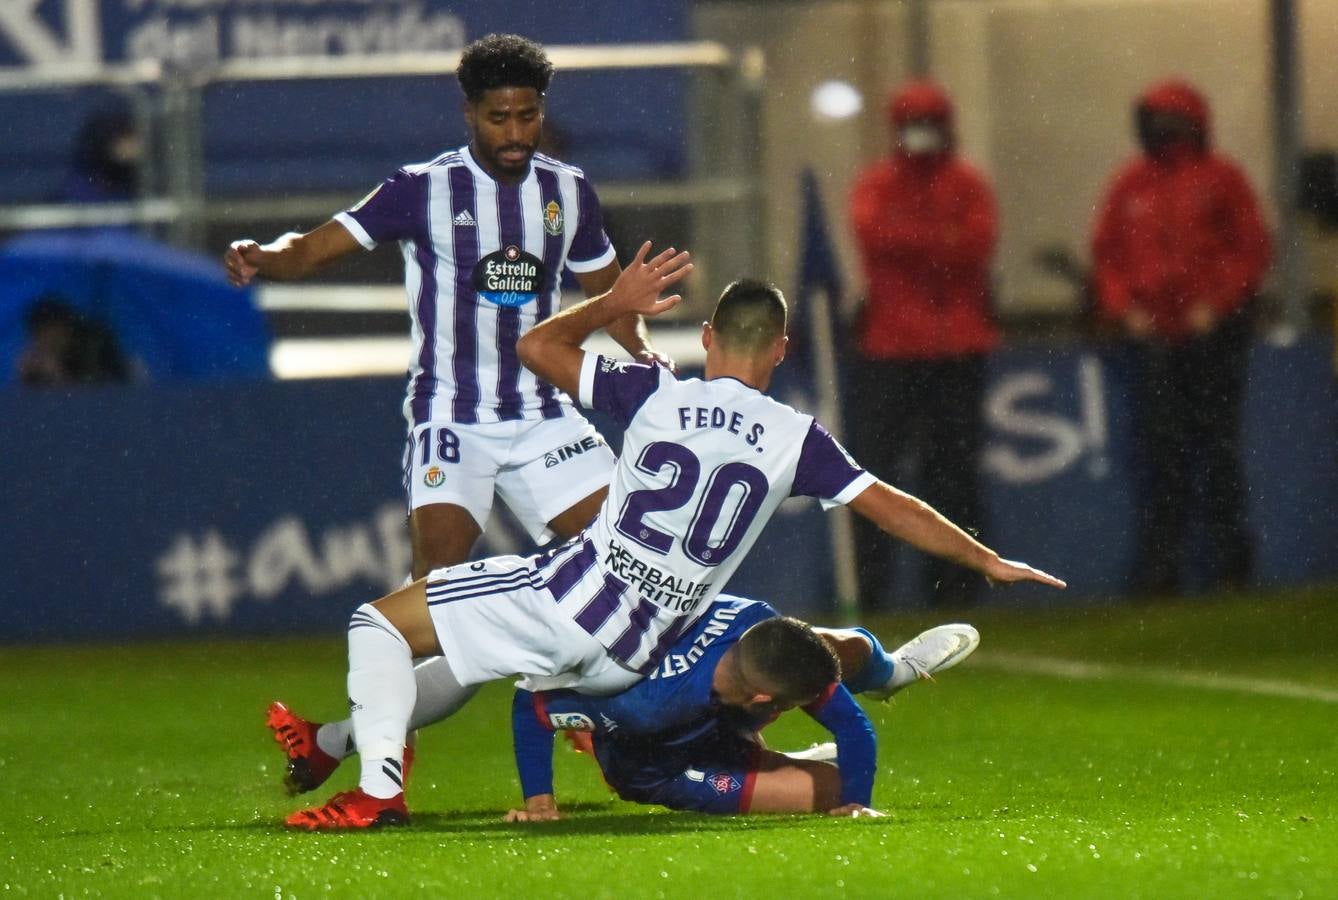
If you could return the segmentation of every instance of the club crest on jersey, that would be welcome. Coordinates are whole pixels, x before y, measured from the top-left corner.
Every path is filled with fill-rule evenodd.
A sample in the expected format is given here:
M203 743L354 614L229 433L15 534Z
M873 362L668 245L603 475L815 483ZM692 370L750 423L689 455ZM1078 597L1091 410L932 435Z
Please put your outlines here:
M564 222L564 216L560 204L555 200L549 200L544 209L544 229L549 235L556 236L562 233Z
M544 279L543 264L539 258L512 244L482 257L473 270L473 285L479 296L491 303L505 307L520 307L535 300L542 287Z
M722 795L739 790L741 786L738 780L728 773L714 773L709 776L707 780L711 787L718 795Z
M554 730L564 730L593 732L595 728L593 720L581 713L553 713L548 716Z
M424 475L424 483L429 487L439 487L445 482L446 478L444 471L439 467L434 465L427 470Z

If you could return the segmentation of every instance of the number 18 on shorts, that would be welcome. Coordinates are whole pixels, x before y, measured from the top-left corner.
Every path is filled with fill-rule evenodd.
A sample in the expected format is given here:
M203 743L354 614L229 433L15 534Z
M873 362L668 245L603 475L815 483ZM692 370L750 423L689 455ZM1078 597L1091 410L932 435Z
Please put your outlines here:
M554 419L472 424L433 422L415 426L405 445L404 474L409 511L438 502L457 505L467 509L482 529L486 524L495 496L500 496L536 541L550 538L545 524L572 505L607 485L614 465L613 455L590 423L575 414Z

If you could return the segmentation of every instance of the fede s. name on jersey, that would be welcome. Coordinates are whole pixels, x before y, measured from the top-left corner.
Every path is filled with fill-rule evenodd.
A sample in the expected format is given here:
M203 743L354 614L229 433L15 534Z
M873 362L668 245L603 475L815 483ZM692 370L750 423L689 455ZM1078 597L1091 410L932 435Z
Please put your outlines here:
M580 539L563 548L545 565L545 578L560 606L571 597L574 621L604 644L614 658L637 671L650 672L673 643L688 630L730 578L780 503L792 495L814 496L826 506L847 503L874 482L812 418L733 378L678 379L668 369L587 354L580 377L579 402L617 418L625 427L623 449L600 513Z

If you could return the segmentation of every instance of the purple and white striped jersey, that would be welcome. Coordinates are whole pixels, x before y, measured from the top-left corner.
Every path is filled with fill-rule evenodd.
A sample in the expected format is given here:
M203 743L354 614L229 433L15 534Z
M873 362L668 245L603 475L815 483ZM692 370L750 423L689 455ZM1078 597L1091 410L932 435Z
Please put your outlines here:
M834 438L811 418L732 378L678 380L666 369L587 354L581 374L580 402L618 418L626 427L623 446L606 500L593 524L578 538L544 560L539 574L560 606L618 660L636 671L649 672L673 643L690 628L726 584L780 503L789 496L813 496L828 507L849 502L877 480L855 463Z
M459 423L487 423L561 416L570 399L523 368L515 350L517 338L558 310L562 268L581 273L600 270L615 260L615 252L604 231L598 198L580 170L537 153L524 180L512 186L496 181L478 164L467 146L422 164L403 167L355 206L334 216L367 250L389 239L401 243L414 346L404 412L412 426L435 420Z

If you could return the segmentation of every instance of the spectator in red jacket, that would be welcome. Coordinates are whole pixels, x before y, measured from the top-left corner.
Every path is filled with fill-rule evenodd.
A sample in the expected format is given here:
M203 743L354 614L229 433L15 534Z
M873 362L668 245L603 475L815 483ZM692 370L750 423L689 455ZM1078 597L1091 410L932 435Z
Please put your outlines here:
M1143 153L1119 167L1103 200L1093 236L1093 278L1099 314L1120 324L1139 349L1136 401L1136 440L1146 474L1135 563L1135 587L1144 593L1165 594L1180 589L1190 512L1196 495L1203 501L1198 510L1211 552L1210 581L1215 587L1247 583L1251 569L1251 547L1246 528L1238 444L1250 327L1248 310L1270 261L1270 242L1253 191L1237 165L1211 149L1208 103L1198 91L1184 82L1170 81L1152 86L1136 101L1135 122Z
M908 82L891 95L888 111L894 147L891 156L868 167L857 179L850 198L850 218L867 281L867 297L857 329L859 362L855 385L860 412L852 435L859 454L874 470L898 473L907 451L919 463L919 493L954 521L977 529L982 523L977 473L982 434L981 412L986 356L1000 341L990 306L989 269L997 238L997 214L992 190L983 175L956 154L953 109L945 90L930 81ZM874 529L862 529L858 536L861 599L867 611L883 604L891 577L889 542ZM934 560L929 571L935 605L962 606L975 601L980 579L968 571Z

